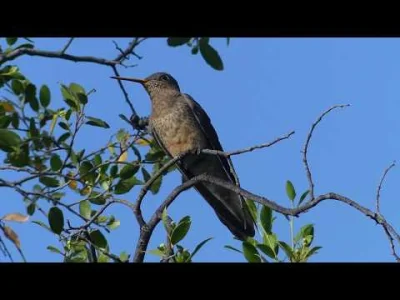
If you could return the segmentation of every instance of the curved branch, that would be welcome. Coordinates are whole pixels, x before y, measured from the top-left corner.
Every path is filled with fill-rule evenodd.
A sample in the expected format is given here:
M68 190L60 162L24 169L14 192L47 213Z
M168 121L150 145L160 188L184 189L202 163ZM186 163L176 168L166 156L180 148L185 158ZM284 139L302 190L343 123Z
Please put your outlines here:
M400 236L386 220L381 216L380 216L347 197L336 193L327 193L317 197L297 208L290 208L284 207L269 199L255 194L237 186L234 184L206 174L202 174L187 181L173 190L152 216L148 224L142 227L140 234L139 240L133 260L135 262L143 262L145 254L152 232L161 220L162 211L166 208L184 191L192 187L199 182L204 182L211 183L230 190L245 197L245 198L259 203L270 208L276 212L286 216L297 216L308 211L320 203L326 200L335 200L346 204L353 207L366 216L376 221L376 223L383 227L383 229L391 234L400 244Z
M308 162L307 155L308 150L310 141L315 128L322 120L325 116L333 110L338 108L342 108L350 106L351 105L347 104L345 105L335 105L327 110L322 114L319 117L316 122L312 124L311 128L306 140L303 151L302 150L303 156L303 162L305 166L307 177L309 184L309 191L310 199L314 199L314 184L312 179L312 175L310 170Z
M394 161L390 166L386 168L383 174L379 184L378 186L376 200L376 211L379 215L380 213L380 192L384 181L386 176L390 170L391 169L395 166L396 162Z

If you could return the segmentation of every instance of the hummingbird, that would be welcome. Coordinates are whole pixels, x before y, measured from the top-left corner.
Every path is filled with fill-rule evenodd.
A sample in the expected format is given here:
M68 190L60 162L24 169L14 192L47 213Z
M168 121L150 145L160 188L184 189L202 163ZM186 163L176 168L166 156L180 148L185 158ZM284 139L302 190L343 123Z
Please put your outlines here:
M110 78L140 83L144 88L151 99L151 113L149 119L149 127L151 134L160 147L170 158L174 158L183 153L190 153L177 163L177 168L182 175L182 182L201 174L208 174L234 184L238 184L233 165L230 157L201 153L201 149L207 149L223 151L218 135L209 117L201 105L188 94L182 92L176 79L167 72L157 72L143 79L114 76ZM255 235L254 221L242 196L232 191L208 182L198 182L193 186L212 208L219 219L237 239L244 241Z

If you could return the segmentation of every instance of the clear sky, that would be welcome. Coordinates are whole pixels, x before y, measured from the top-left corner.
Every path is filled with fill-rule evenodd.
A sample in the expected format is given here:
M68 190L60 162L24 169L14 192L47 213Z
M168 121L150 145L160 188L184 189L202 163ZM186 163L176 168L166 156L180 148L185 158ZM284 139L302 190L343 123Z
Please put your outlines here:
M352 104L349 108L332 112L317 128L310 145L309 160L315 183L315 193L337 192L350 198L369 208L374 209L377 186L384 170L392 161L400 158L399 123L400 39L366 38L233 38L228 48L225 39L211 39L212 43L222 56L226 70L221 72L213 70L198 56L191 55L189 47L169 48L165 39L150 39L139 46L137 53L143 56L135 68L119 69L122 76L143 77L158 71L167 71L177 79L183 92L191 94L209 114L225 150L234 150L270 141L293 130L295 135L273 147L232 157L243 188L271 199L283 205L290 205L285 192L286 179L292 180L299 195L308 188L301 152L308 131L311 125L323 111L336 104ZM27 77L37 85L46 84L51 88L54 104L62 104L58 83L78 82L88 90L95 88L97 92L89 98L88 114L104 119L112 126L109 130L95 129L83 130L77 141L79 147L95 150L106 143L110 135L120 128L127 128L117 114L123 113L129 115L130 111L115 80L108 78L113 75L111 68L98 65L32 57L22 57L15 61ZM296 230L306 223L315 223L315 245L323 247L311 262L380 262L393 261L385 233L375 222L347 205L333 201L326 201L294 221ZM227 244L241 247L232 238L230 232L221 224L205 201L194 190L182 193L168 210L176 221L186 215L192 216L192 228L183 245L190 249L208 237L215 237L197 255L195 262L244 262L242 255L223 248ZM33 224L12 224L18 234L28 261L60 261L61 257L46 250L47 245L59 246L56 236ZM108 237L113 253L132 252L138 236L138 226L128 208L116 206L108 211L121 219L121 226ZM125 48L130 39L94 38L77 38L68 51L72 54L112 58L117 55L112 39ZM381 194L381 211L396 229L400 228L398 189L400 172L396 166L388 176ZM145 199L143 208L145 219L180 181L180 175L175 172L166 177L159 194ZM127 88L137 112L144 116L150 113L150 100L140 85L127 84ZM8 189L2 189L0 215L11 212L25 212L25 207L19 196ZM62 38L35 39L37 49L59 50L68 39ZM280 239L289 242L289 223L279 215L274 229ZM159 225L151 240L150 250L166 239L163 227ZM123 198L133 200L138 191L136 187ZM146 261L157 261L157 257L148 254ZM38 213L30 220L42 219ZM13 249L13 258L20 259Z

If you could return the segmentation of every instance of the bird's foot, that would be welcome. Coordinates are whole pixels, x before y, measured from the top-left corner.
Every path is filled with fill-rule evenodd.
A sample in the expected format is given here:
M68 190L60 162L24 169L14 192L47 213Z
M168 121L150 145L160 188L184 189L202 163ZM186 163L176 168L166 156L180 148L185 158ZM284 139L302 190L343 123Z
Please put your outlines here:
M134 129L139 130L145 130L148 125L149 125L149 121L148 117L142 117L142 118L135 114L131 116L130 121Z
M197 156L201 154L202 150L199 148L195 148L197 149L193 149L189 151L190 154L197 155Z

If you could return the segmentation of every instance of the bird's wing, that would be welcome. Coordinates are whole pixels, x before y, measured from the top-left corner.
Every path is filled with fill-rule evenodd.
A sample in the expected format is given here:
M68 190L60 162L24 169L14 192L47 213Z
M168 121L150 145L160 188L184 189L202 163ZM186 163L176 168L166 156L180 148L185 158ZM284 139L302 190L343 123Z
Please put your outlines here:
M215 129L211 123L211 121L209 117L199 103L194 100L191 96L187 94L183 94L184 97L192 111L204 135L207 139L209 143L209 149L214 150L224 151L220 142L217 134ZM230 158L217 155L218 158L221 163L226 174L231 181L236 184L239 185L238 177L237 177L234 169L233 164Z

